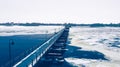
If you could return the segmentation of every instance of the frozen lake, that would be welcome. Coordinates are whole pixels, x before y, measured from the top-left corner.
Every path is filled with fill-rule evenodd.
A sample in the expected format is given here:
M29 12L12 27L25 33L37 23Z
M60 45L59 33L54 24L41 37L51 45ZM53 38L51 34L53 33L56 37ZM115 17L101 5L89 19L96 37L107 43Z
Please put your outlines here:
M69 38L70 43L67 47L68 49L65 54L65 58L66 62L72 65L74 66L72 67L119 67L120 65L120 28L118 27L99 27L95 28L85 27L74 27L70 29L70 33Z
M14 45L11 45L11 51L12 59L15 59L16 60L18 56L21 56L22 58L23 54L24 53L28 51L33 49L33 46L35 49L35 46L40 45L49 38L54 35L55 32L59 31L62 27L54 26L0 26L0 59L1 59L0 61L0 65L2 65L7 62L9 61L9 40L11 40L12 39L14 43Z
M51 64L43 63L42 67L43 66L52 67L119 67L120 65L120 28L118 27L99 27L95 28L87 27L74 27L70 28L68 44L66 47L66 51L64 55L65 61L63 64ZM49 27L51 26L44 27L38 26L34 27L30 26L29 27L19 26L14 26L10 27L0 26L0 61L0 65L9 59L8 54L8 49L9 39L13 39L15 43L15 44L11 46L12 50L12 58L13 58L18 55L19 55L23 52L24 52L28 49L29 49L35 45L37 45L43 43L46 39L50 37L54 34L56 28L58 29L56 31L60 30L59 29L59 27ZM50 30L48 33L44 30ZM47 34L47 37L46 36Z

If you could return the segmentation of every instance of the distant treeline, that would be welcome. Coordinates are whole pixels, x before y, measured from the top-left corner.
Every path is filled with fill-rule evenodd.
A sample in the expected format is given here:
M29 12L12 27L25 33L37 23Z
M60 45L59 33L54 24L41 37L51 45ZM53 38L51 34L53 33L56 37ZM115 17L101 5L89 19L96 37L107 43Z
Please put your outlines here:
M62 24L58 23L60 24L56 23L17 23L10 22L6 23L0 23L0 25L11 26L15 25L22 26L38 26L42 25L47 26L63 26L67 25L72 26L83 26L96 27L120 27L120 23L116 24L111 23L109 24L96 23L92 24L80 24L68 23Z
M96 23L92 24L69 24L72 26L83 26L96 27L120 27L120 23L116 24L111 23L109 24Z
M54 24L50 23L52 24L46 23L16 23L10 22L8 23L0 23L0 25L11 26L15 25L24 26L34 26L47 25L51 25L54 26L52 25L56 26L56 25L60 26L65 24Z

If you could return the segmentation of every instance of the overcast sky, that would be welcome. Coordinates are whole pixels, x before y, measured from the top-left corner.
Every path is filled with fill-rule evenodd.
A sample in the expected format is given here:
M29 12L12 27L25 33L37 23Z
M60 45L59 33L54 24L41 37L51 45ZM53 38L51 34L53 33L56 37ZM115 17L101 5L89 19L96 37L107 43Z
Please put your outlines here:
M56 23L60 22L65 23L63 22L70 23L68 22L73 23L120 23L120 0L0 0L0 23L3 22L8 22L12 21L13 22L39 22L52 23Z

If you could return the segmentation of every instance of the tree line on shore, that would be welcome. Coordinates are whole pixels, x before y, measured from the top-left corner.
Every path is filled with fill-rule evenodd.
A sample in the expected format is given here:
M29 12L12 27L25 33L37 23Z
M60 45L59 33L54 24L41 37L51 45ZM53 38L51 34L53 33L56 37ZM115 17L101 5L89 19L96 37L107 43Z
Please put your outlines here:
M100 23L86 24L82 24L68 23L63 23L65 24L59 23L16 23L12 22L9 22L5 23L0 23L0 25L11 26L15 25L22 26L38 26L42 25L47 26L63 26L67 25L72 26L83 26L96 27L120 27L120 23L114 24L115 23L106 24Z

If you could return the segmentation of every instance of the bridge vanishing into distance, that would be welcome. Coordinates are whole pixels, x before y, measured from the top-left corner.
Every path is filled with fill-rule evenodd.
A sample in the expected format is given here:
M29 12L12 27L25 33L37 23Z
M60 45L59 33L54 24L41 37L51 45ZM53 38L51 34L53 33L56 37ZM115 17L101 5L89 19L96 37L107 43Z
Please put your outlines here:
M39 63L37 62L49 61L50 61L50 62L54 60L54 63L62 63L64 60L63 53L64 55L65 49L64 51L66 44L69 33L69 27L67 24L65 27L58 32L55 33L54 36L53 36L50 38L45 42L41 45L40 46L36 46L38 47L32 51L27 55L23 58L16 62L12 63L12 61L8 64L4 66L1 67L39 67Z

